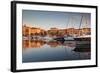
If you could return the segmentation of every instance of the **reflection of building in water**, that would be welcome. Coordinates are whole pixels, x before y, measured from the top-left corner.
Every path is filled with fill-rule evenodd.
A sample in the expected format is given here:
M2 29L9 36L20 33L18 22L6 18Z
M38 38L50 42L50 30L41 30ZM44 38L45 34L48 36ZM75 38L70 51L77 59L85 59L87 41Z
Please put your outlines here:
M31 41L31 47L35 48L39 48L43 46L46 42L41 40L34 40L36 41Z
M59 41L50 41L46 43L51 47L55 47L60 46L63 44Z
M21 46L25 49L26 48L30 48L31 47L30 42L30 40L23 40L23 45Z
M48 41L48 42L41 40L32 40L34 41L30 40L32 41L28 40L23 40L23 47L24 49L31 48L39 48L46 44L50 46L51 47L55 47L59 46L64 45L63 43L65 42L55 41Z
M24 49L31 48L39 48L45 44L47 42L40 40L36 40L32 41L28 40L23 40L23 47Z
M52 41L46 42L42 40L32 40L34 41L27 40L23 40L23 47L24 49L31 48L39 48L46 44L50 46L50 47L54 47L61 46L63 44L61 42L57 41Z

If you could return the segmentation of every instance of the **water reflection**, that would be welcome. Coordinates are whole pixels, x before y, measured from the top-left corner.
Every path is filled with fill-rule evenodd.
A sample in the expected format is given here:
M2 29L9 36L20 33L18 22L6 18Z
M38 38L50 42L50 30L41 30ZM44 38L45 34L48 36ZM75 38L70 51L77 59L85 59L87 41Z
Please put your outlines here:
M75 41L59 41L53 40L49 41L43 40L23 40L23 47L22 58L24 59L22 59L24 63L29 62L36 62L51 61L55 61L70 60L81 60L90 59L91 57L91 53L90 53L91 51L90 46L91 46L89 42L87 45L87 41L83 42L84 43L86 44L82 44L82 41L78 41L78 43L81 43L77 45L77 42Z
M75 41L59 41L53 40L49 41L39 40L23 40L23 49L25 49L32 48L30 49L35 48L33 49L38 48L39 48L46 44L50 46L51 47L65 46L71 47L75 47L76 43Z
M42 40L23 40L23 49L32 48L39 48L45 44L46 44L46 42Z

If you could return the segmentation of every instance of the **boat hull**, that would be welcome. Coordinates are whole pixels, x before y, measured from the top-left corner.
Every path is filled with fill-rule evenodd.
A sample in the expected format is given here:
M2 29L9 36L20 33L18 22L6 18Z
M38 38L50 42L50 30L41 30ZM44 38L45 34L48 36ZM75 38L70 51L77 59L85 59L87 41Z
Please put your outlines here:
M80 37L82 38L74 38L74 40L79 41L91 41L91 38L89 37L84 37L86 38L82 37L84 38Z
M65 39L63 38L54 38L54 40L61 41L65 41Z

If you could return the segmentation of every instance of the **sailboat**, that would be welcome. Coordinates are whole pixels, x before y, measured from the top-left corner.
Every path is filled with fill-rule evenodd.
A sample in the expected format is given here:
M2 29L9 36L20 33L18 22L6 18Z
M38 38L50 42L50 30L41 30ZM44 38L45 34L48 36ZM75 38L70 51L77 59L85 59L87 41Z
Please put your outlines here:
M79 41L90 41L91 39L91 38L90 34L84 34L80 35L76 37L74 37L74 40ZM83 16L82 16L79 27L79 35L80 33L80 26L81 28L82 22Z
M68 34L64 36L64 39L67 41L74 41L74 39L72 35L69 36ZM70 20L72 22L73 22L72 19L71 17L71 19L69 18L67 26L68 28Z

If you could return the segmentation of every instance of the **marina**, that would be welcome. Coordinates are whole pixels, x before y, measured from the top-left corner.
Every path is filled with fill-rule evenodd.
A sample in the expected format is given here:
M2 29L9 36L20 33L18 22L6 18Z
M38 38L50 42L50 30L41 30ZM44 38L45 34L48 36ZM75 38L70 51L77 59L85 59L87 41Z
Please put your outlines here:
M52 12L48 12L42 11L44 12L38 11L34 12L28 11L31 12L34 16L32 18L36 15L33 14L37 14L36 18L40 19L41 22L42 18L39 16L37 15L40 15L36 13L39 13L45 15L46 12L46 14L50 13L50 16L48 15L45 16L48 22L45 21L45 20L38 24L35 24L33 21L32 24L33 25L23 24L22 29L23 34L22 41L23 46L22 53L22 61L23 63L34 62L44 62L53 61L76 60L87 60L91 59L91 33L90 18L90 14L78 13L80 14L74 13L75 14L71 13L68 12L66 16L66 13L60 13L54 12L54 15ZM58 20L62 17L63 20L61 21ZM57 19L56 14L58 14L58 18ZM64 19L64 23L63 21Z

